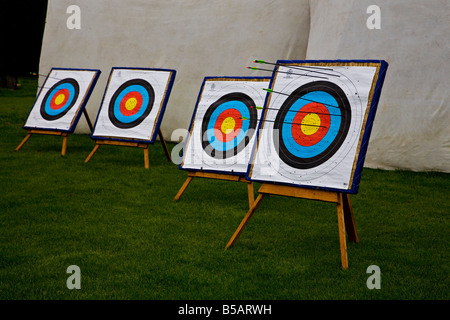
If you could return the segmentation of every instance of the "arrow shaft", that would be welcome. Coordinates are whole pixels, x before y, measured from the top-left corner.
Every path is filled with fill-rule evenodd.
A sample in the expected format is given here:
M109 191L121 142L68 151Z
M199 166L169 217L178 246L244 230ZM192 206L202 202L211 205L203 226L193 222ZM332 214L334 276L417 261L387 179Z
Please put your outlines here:
M297 110L299 111L291 110L286 111L288 112L305 113L313 113L323 115L336 116L341 117L341 115L339 114L326 113L316 112L305 111ZM269 110L273 110L277 111L280 109L272 108L267 107L266 109ZM258 109L263 109L262 107L258 108L259 107L254 107Z
M317 76L315 76L307 74L303 74L295 73L291 72L277 71L279 73L283 73L291 75L296 75L310 77L324 79L328 79L327 77ZM253 70L267 71L272 72L273 72L273 70L261 68L251 67L246 67Z
M327 103L320 102L313 100L307 99L302 97L298 97L298 99L299 99L312 102L319 103L328 106L336 108L339 108L339 106L335 106L330 104L325 104ZM267 89L263 88L263 90L273 93L279 94L287 96L291 96L291 95L286 93L275 91L271 89Z
M309 126L316 127L327 128L324 126L316 125L303 123L289 122L281 122L285 124L299 125L304 126ZM273 120L264 120L264 122L270 122L275 123L275 121ZM242 119L245 120L250 120L248 119Z
M288 66L280 64L268 62L261 60L255 60L252 62L256 63L267 64L277 66L284 66L282 67L297 69L301 70L305 70L304 68L314 69L321 70L330 71L334 71L334 70L330 68L320 67L306 66L302 67L294 66ZM312 72L322 73L324 72L315 71L311 70L307 70L307 71ZM339 75L324 73L325 74L339 77Z

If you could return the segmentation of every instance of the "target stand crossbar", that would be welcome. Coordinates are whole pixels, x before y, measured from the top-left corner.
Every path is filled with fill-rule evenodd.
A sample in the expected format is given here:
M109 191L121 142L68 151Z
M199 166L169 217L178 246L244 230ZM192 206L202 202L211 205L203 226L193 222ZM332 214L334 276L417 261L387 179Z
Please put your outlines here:
M20 144L16 147L15 151L19 151L23 146L29 139L33 134L54 135L59 136L63 136L63 141L62 145L61 156L65 156L67 147L67 139L69 132L65 131L55 130L49 130L34 128L36 129L29 129L27 134ZM89 127L92 133L92 124L88 115L88 114L85 109L83 109L83 113L87 121Z
M341 263L343 269L348 269L347 245L345 233L347 233L348 241L358 243L359 241L349 194L338 192L322 190L318 190L273 184L267 183L263 183L258 191L259 195L250 207L250 209L229 241L225 249L227 249L233 246L265 196L272 195L278 195L299 198L315 200L333 203L336 203L337 207L338 224L340 245Z
M176 195L174 201L178 201L190 183L195 177L223 180L241 182L247 183L248 198L249 204L250 209L254 202L254 195L253 182L246 179L244 176L227 174L216 173L197 171L192 171L188 173L188 177Z
M67 142L68 132L61 131L45 130L35 129L31 129L33 130L28 130L28 134L16 148L15 151L19 151L32 135L35 134L52 135L63 136L63 141L62 145L61 156L65 156L67 147Z
M149 160L148 147L149 143L140 142L111 140L95 139L96 143L93 149L89 155L85 160L85 163L89 162L89 161L96 152L99 149L100 145L109 145L124 146L135 147L144 149L144 164L146 169L149 169ZM164 152L168 161L171 162L171 156L161 131L159 128L158 135L160 139Z

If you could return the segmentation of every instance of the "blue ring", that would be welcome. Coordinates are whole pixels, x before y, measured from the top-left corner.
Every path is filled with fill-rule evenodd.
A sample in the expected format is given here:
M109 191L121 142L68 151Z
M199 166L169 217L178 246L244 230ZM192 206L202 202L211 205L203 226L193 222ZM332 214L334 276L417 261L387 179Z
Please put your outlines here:
M235 109L240 112L242 117L249 119L250 118L250 114L248 109L244 103L240 101L235 100L226 102L217 107L212 114L208 124L207 137L208 141L213 148L220 151L225 151L233 148L237 146L245 137L249 128L250 122L243 120L242 125L239 133L233 140L226 142L219 141L215 138L214 129L219 115L223 112L230 109Z
M130 123L136 120L143 115L145 111L148 107L149 101L149 95L147 90L143 86L139 85L130 85L120 92L120 93L115 101L114 106L114 115L119 122L126 123ZM136 114L129 116L123 115L120 111L120 104L125 96L127 94L134 91L138 92L142 96L143 100L140 110Z
M69 106L71 106L73 100L75 96L75 89L73 85L69 83L63 83L54 88L50 94L45 102L45 104L44 109L47 114L51 116L55 116L59 114L64 112ZM62 89L67 89L69 92L69 98L67 102L66 102L64 106L56 110L52 109L50 105L51 101L56 93Z
M282 125L282 135L284 143L289 152L298 157L305 158L311 158L318 155L327 149L336 137L341 125L341 117L330 116L330 126L326 135L317 143L311 146L302 146L296 143L292 135L292 123L298 111L304 106L312 102L308 100L311 100L324 105L328 110L329 114L334 115L341 115L341 113L336 100L332 95L323 91L314 91L306 94L293 103L286 115L284 122L287 122ZM335 108L331 106L336 106Z

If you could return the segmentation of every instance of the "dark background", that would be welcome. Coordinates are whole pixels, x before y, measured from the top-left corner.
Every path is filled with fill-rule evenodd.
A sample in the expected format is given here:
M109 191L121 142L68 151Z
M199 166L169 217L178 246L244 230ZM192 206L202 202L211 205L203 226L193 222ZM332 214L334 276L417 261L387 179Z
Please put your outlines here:
M0 86L6 86L6 78L16 78L22 76L28 76L32 72L38 73L41 48L47 8L47 0L0 0L0 26L1 34L0 75L1 77Z

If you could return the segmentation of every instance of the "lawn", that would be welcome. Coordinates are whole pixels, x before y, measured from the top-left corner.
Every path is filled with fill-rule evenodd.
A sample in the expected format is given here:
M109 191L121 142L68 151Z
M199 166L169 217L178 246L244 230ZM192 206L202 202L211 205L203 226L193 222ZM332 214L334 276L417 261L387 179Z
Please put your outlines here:
M0 88L0 300L32 299L150 299L154 300L215 299L296 299L388 299L401 300L422 299L449 300L449 252L450 174L431 172L387 171L364 168L359 193L351 196L360 240L358 244L348 243L349 270L341 269L336 208L333 204L276 196L266 197L233 248L223 250L248 209L246 185L234 182L199 179L193 181L180 200L176 202L172 199L188 175L166 159L159 141L149 147L150 169L145 169L142 149L103 145L89 163L83 163L95 144L87 134L73 134L69 136L66 157L60 157L62 138L54 136L32 136L20 151L13 151L27 133L21 128L35 99L37 80L32 78L22 78L20 90L13 91ZM81 269L81 289L68 290L66 268L75 264ZM370 290L366 284L370 264L379 266L381 273L381 288ZM170 150L176 145L168 143Z

